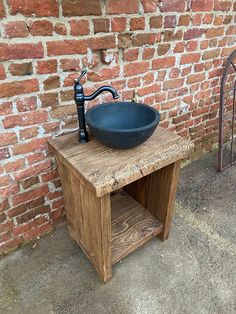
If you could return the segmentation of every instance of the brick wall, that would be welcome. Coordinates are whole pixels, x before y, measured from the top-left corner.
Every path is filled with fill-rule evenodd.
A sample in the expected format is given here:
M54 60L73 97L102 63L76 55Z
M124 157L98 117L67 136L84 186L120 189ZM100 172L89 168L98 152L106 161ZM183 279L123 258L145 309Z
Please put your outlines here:
M0 252L7 251L50 230L54 223L63 215L63 199L55 161L52 156L48 156L46 143L49 138L77 129L76 109L73 100L73 82L81 69L88 68L89 72L84 84L86 93L94 91L99 85L111 83L119 91L121 100L131 100L134 95L137 100L154 106L161 111L162 117L161 125L193 141L196 145L195 156L211 150L217 138L217 122L219 99L219 85L223 61L236 47L236 2L231 0L139 0L103 0L0 0L0 130ZM110 100L110 95L103 94L96 101Z

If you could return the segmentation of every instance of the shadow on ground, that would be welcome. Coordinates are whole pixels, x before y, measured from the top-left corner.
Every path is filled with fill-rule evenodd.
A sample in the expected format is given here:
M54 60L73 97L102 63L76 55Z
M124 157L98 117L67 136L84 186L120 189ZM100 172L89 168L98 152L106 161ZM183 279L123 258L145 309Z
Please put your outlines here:
M38 241L35 247L31 244L0 260L0 313L4 314L11 313L32 313L36 314L49 313L93 313L150 314L154 313L173 314L226 314L236 313L236 234L235 230L236 218L236 166L229 169L222 173L216 173L214 168L215 158L214 154L210 154L186 167L182 171L177 197L176 212L169 240L163 243L158 240L154 239L120 262L113 269L113 278L111 282L105 285L100 282L95 271L73 240L69 238L66 228L62 227L49 235Z

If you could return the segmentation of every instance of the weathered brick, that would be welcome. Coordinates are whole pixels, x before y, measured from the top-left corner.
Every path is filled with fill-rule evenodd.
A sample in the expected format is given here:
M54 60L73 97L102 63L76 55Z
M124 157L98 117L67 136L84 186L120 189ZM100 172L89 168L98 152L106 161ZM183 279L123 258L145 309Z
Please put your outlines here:
M16 115L12 115L5 117L4 121L3 119L3 124L6 129L8 128L12 128L16 126L27 126L42 123L42 122L46 122L48 118L48 112L44 110L38 110L34 111L21 114Z
M107 18L99 18L97 19L93 19L94 33L97 34L95 33L105 32L109 32L110 24L110 20Z
M139 0L130 0L125 2L121 1L113 0L107 0L106 5L106 12L109 14L120 14L124 13L129 14L138 13L139 9Z
M81 66L80 64L80 60L78 59L63 59L60 61L61 63L60 65L62 70L66 72L67 71L76 71L80 70Z
M3 0L0 0L0 18L4 18L5 16L5 10L3 4Z
M205 32L205 29L203 28L197 28L193 29L188 29L184 34L184 40L189 40L195 38L201 37Z
M179 18L178 25L181 26L188 26L190 23L190 15L181 15Z
M8 173L15 172L24 168L25 166L25 159L23 158L19 158L14 161L9 162L4 164L4 168L7 174Z
M160 58L155 60L153 60L152 64L152 68L153 70L165 68L169 68L174 66L175 64L175 57L168 57L164 58Z
M201 56L200 53L190 53L188 54L182 55L180 60L180 64L186 64L199 62Z
M67 35L67 29L65 24L64 23L56 22L53 28L53 31L58 34L61 35Z
M166 16L164 19L164 27L167 28L175 28L176 24L176 16L174 15L170 15L172 16Z
M131 42L133 46L138 46L149 45L153 45L156 41L156 35L153 33L141 33L136 35L132 38Z
M220 54L220 49L216 48L218 49L209 50L205 51L203 55L203 59L205 60L217 58Z
M188 76L187 80L187 84L192 84L202 81L204 81L206 77L205 78L205 73L200 73L198 74L193 74Z
M10 9L12 15L22 14L24 16L37 16L41 17L45 16L55 16L55 17L59 15L59 6L57 0L40 0L40 2L37 0L8 0L8 2Z
M60 80L59 76L55 75L56 76L51 76L46 79L43 83L44 85L44 89L45 91L58 88L60 87Z
M8 22L4 24L3 25L3 37L10 38L19 38L26 37L29 35L29 31L27 27L27 23L24 21L17 21L15 22Z
M26 63L18 63L12 64L9 66L9 70L12 75L15 76L20 76L31 75L33 73L33 69L31 61Z
M215 1L211 0L192 0L192 10L196 12L211 11L212 11L213 7L213 2Z
M29 25L29 29L30 33L34 36L52 36L53 32L53 25L50 21L46 20L37 20L35 21L31 21Z
M135 63L126 64L124 67L124 75L127 76L132 76L143 73L147 72L149 68L149 63L147 62L133 62Z
M86 53L87 51L87 42L84 40L64 40L62 41L52 41L47 43L47 52L49 56L63 55L82 54Z
M31 111L36 109L37 107L37 100L36 96L30 96L16 101L17 110L20 112Z
M162 26L162 17L160 16L152 16L150 19L149 25L150 23L150 28L155 28L153 29L161 28Z
M37 137L39 129L36 127L29 127L31 128L26 128L22 130L21 129L19 133L20 135L20 140L24 141L25 140L31 138Z
M45 172L47 172L51 169L52 165L50 160L46 160L40 163L35 164L22 171L15 174L15 179L17 180L21 180L26 178L35 176Z
M159 44L157 48L157 52L159 56L163 56L164 55L168 52L170 48L170 44Z
M11 145L17 143L17 137L15 132L8 132L6 133L1 133L0 136L0 145L3 146Z
M28 59L41 58L45 55L44 54L42 43L18 43L12 44L0 43L0 61L3 61L17 59Z
M25 94L36 92L39 90L38 81L37 79L29 79L31 80L19 81L8 83L4 83L0 84L0 97L4 98L7 97L11 97L16 95Z
M69 22L70 28L70 34L73 36L79 36L88 35L90 31L90 28L88 20L84 19L80 20L73 20Z
M38 74L48 74L55 73L57 70L57 60L46 60L44 61L38 61L37 64L36 69Z
M176 89L182 87L184 82L184 79L182 78L178 79L175 79L167 81L166 80L163 84L163 89L166 90Z
M115 17L111 19L111 30L114 32L124 32L126 29L126 18L124 17Z
M145 18L143 17L140 17L136 18L131 18L130 23L130 29L131 31L134 30L132 31L137 30L144 30L145 26Z
M218 0L214 0L214 10L219 11L226 11L230 10L232 3L231 1Z
M6 78L6 74L4 65L0 65L0 80L4 80Z
M80 0L78 4L78 1L76 0L62 0L62 14L65 16L77 16L96 15L101 15L101 9L100 2L96 0L89 0L91 1L84 0Z
M5 148L0 148L0 160L2 160L10 157L10 155L9 148L7 147Z
M171 0L173 1L167 0L163 0L158 3L161 12L183 12L185 9L185 5L186 1L184 0Z

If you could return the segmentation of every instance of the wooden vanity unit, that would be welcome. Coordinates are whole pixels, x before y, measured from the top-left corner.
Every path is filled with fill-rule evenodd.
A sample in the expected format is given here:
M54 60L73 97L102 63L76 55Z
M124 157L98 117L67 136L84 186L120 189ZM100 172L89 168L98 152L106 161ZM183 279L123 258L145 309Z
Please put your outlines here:
M173 213L181 159L186 158L193 149L193 145L180 137L158 126L152 137L141 146L127 150L118 150L107 147L98 142L95 138L90 136L90 142L83 144L78 143L78 132L62 136L49 141L49 148L56 156L59 168L65 202L66 215L71 237L76 241L93 265L104 282L108 282L112 277L112 265L120 260L153 237L157 236L163 241L167 239L169 234Z

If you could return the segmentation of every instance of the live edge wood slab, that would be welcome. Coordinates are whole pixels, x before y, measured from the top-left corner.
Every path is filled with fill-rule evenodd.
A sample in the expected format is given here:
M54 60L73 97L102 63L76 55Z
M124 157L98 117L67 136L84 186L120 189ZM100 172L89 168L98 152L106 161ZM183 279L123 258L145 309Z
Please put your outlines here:
M193 148L192 144L177 135L158 127L150 139L141 146L128 150L118 150L107 147L98 142L94 137L90 136L90 141L85 144L78 143L78 136L77 132L56 138L49 141L49 148L56 156L62 183L67 221L71 237L76 240L79 245L96 269L102 280L106 283L112 278L112 265L120 260L153 237L157 236L163 241L168 238L173 215L175 198L181 160L187 157Z

